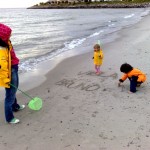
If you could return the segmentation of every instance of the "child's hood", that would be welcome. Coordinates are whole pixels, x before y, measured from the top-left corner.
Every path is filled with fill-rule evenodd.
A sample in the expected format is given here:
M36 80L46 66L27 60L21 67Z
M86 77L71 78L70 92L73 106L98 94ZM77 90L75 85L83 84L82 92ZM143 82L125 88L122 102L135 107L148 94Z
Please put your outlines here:
M8 41L10 37L12 31L11 28L1 23L0 24L0 37L4 42L8 43Z

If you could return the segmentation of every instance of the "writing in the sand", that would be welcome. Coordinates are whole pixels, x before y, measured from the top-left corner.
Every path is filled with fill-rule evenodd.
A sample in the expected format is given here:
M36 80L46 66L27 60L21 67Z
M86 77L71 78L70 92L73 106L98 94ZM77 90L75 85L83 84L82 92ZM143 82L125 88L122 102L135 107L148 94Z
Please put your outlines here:
M87 84L83 82L79 83L77 82L79 81L75 80L62 79L62 80L57 82L56 85L64 86L68 88L72 88L77 89L77 88L81 90L90 91L94 91L99 89L100 87L100 85L98 84L92 84L94 83L90 84Z

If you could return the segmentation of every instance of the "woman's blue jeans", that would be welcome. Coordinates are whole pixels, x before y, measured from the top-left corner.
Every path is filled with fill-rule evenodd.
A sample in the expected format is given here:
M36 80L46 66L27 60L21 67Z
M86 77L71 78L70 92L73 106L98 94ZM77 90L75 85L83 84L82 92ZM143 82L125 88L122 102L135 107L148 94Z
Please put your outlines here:
M14 118L13 111L17 111L20 107L17 103L16 94L19 83L18 72L18 66L17 68L15 67L13 68L12 66L11 75L11 84L15 86L16 87L10 86L10 88L5 88L6 93L5 100L5 117L7 122L9 122Z

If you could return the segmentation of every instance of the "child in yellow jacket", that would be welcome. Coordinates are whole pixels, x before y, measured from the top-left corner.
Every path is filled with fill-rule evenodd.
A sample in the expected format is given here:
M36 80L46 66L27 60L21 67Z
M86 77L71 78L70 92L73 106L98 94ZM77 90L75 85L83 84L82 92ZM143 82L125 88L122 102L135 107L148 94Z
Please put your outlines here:
M136 91L136 87L139 87L144 81L145 83L146 77L146 76L143 72L138 69L132 67L130 64L125 63L121 65L120 70L120 71L124 73L124 74L119 81L118 85L120 86L120 84L126 80L128 78L130 81L130 92L135 93Z
M93 56L94 62L96 73L98 75L101 73L100 68L103 62L103 57L104 57L102 49L101 49L99 44L95 44L94 47L94 58Z

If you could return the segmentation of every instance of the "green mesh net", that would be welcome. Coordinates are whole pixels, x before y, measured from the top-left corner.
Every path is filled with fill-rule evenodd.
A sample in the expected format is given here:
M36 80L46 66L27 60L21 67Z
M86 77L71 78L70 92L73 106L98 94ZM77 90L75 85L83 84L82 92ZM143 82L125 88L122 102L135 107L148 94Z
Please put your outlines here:
M31 100L30 101L28 104L28 107L33 110L40 110L42 107L42 99L41 99L37 97L36 97Z

